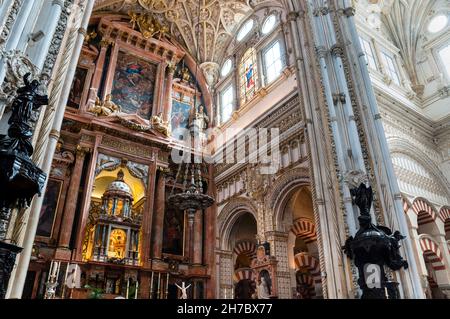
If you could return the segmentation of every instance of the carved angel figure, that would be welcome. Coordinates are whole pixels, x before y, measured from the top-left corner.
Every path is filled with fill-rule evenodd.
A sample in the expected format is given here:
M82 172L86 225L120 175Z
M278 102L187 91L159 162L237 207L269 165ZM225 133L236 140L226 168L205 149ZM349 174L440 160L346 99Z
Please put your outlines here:
M106 97L105 101L102 102L97 96L96 101L91 107L90 107L88 111L97 115L98 116L109 116L115 113L117 113L121 112L121 107L116 104L112 101L112 95L108 94Z
M170 136L170 129L169 122L164 120L163 117L162 113L160 113L157 115L152 117L151 120L151 124L153 128L159 132L160 132L166 136Z

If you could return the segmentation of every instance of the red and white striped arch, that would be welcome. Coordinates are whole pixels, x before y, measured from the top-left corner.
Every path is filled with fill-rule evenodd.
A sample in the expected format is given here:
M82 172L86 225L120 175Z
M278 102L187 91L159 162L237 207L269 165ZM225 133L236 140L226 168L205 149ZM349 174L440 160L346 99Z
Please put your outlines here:
M443 258L442 253L438 245L435 241L428 237L423 236L419 238L421 248L423 252L423 254L425 261L431 264L433 269L433 270L437 271L446 269L445 268L445 266L443 262Z
M450 207L446 206L444 207L442 207L439 214L439 218L441 219L445 226L445 231L447 233L445 234L450 233Z
M242 280L248 280L255 281L256 279L256 275L254 271L252 269L248 268L243 268L235 271L233 278L235 283L237 283Z
M291 231L296 237L297 238L301 238L307 244L317 240L316 228L314 223L310 220L306 218L298 218L294 223L291 229Z
M435 221L436 219L436 212L434 208L425 200L421 198L418 198L413 202L412 207L413 211L418 215L418 225L424 225Z
M254 242L250 241L241 241L236 244L234 249L233 252L238 256L243 254L247 256L251 259L255 258L256 256L256 245Z
M307 269L313 278L315 286L316 285L321 284L321 278L320 265L318 260L312 256L307 253L303 252L295 255L295 263L297 267L298 270L305 268Z

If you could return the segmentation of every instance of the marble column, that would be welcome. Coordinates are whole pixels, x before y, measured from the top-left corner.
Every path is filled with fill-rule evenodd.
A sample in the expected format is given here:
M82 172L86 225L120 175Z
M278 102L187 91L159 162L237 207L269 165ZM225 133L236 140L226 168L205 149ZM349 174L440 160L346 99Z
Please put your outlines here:
M204 229L204 235L205 237L203 241L204 247L204 262L209 268L208 272L210 276L210 280L207 280L205 288L206 294L206 298L211 299L218 298L219 296L216 291L218 286L218 271L216 259L216 238L217 212L217 200L213 205L205 210L205 215L204 220L205 224ZM207 194L217 199L217 190L214 182L214 169L211 165L209 168L209 181L207 189Z
M197 212L194 218L194 232L193 236L194 244L193 258L193 262L195 265L199 265L203 264L203 211L197 211Z
M163 230L164 226L165 202L165 174L161 171L158 178L155 197L154 210L154 218L152 236L152 244L153 258L157 259L161 259L162 257Z
M100 52L95 65L95 70L93 75L91 84L90 88L88 105L95 102L100 86L102 78L106 56L106 55L111 44L111 41L103 38L100 42L100 48L101 46Z
M154 194L155 194L157 171L157 166L156 162L152 162L149 166L149 170L147 186L146 193L146 200L142 219L141 234L141 240L138 240L140 249L140 259L142 266L148 269L151 265L152 233L154 211L155 201Z
M46 5L41 12L35 28L34 27L34 32L42 31L44 35L42 39L36 43L32 41L30 43L35 45L28 47L26 52L30 59L35 65L38 69L42 69L54 35L61 14L64 6L64 0L54 0L49 4L44 4Z
M172 97L173 85L173 81L176 65L171 65L170 63L167 69L167 73L165 89L165 102L163 113L163 119L170 122L172 110Z
M68 251L71 236L76 209L81 179L84 163L85 158L87 151L85 148L78 146L76 154L76 158L74 166L72 172L64 212L59 238L58 247ZM70 260L70 252L68 252L67 256L59 256L59 253L57 253L56 259L61 259L64 257L68 257ZM67 261L67 258L63 259Z
M41 132L46 135L44 139L49 141L48 142L42 155L46 154L39 163L42 170L47 173L50 172L53 157L59 137L60 131L64 116L65 107L68 97L73 79L78 58L84 41L84 37L95 2L94 0L89 0L83 3L84 7L80 8L80 19L75 23L79 26L73 45L70 57L67 62L69 63L60 92L59 97L54 116L53 122L48 132ZM26 234L24 240L24 249L20 255L14 275L13 281L9 285L9 298L21 298L29 265L39 219L39 215L43 202L43 196L34 198L27 225Z
M14 23L8 35L9 35L4 50L5 51L15 50L19 43L22 33L22 32L25 27L34 4L36 0L27 0L22 2L23 3L18 13L15 18ZM6 67L3 59L0 59L0 85L3 83L6 72Z
M386 187L386 196L383 196L382 200L391 204L393 208L388 216L388 226L393 229L398 230L403 234L408 234L408 226L401 199L400 191L391 158L386 136L381 118L363 50L362 50L354 17L355 10L350 0L343 0L341 9L343 14L340 18L342 32L349 38L353 44L352 49L353 53L359 58L354 62L359 72L361 85L360 93L367 106L367 114L361 117L367 121L368 129L373 137L372 142L372 147L376 148L373 152L372 156L374 159L374 170L379 173L378 179L380 184L385 183ZM414 261L414 252L411 240L407 238L402 243L402 251L406 260L411 261L409 269L399 271L402 283L405 287L405 294L407 298L423 298L424 294L420 279L417 265Z

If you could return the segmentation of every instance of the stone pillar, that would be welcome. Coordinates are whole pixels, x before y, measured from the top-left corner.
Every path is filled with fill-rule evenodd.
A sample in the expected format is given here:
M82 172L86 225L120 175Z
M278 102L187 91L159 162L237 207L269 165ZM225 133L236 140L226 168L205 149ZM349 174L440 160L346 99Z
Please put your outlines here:
M141 263L146 269L150 268L151 262L152 237L153 217L155 213L154 207L155 205L155 200L154 196L155 192L157 173L157 166L155 162L154 162L149 165L148 187L146 191L147 195L142 223L141 232L141 239L139 244L140 250L140 257Z
M165 97L163 113L163 119L170 122L171 118L172 108L172 101L173 81L176 65L169 64L167 68L167 73L165 89Z
M75 163L73 168L69 185L63 217L62 223L61 225L58 246L59 247L55 257L57 259L70 260L70 256L69 245L72 232L73 224L76 210L79 191L84 162L87 151L88 150L79 146L77 147L76 158ZM63 251L59 252L61 247Z
M288 259L288 233L280 232L268 232L266 235L267 240L271 243L271 255L275 257L277 261L276 278L272 278L272 282L276 281L277 285L278 298L283 299L287 299L292 298L291 292L291 275L289 270Z
M210 278L206 283L205 290L207 299L212 299L219 298L221 294L217 294L217 288L218 284L217 277L218 272L215 249L216 245L217 205L217 201L213 205L205 210L204 224L205 222L204 231L205 229L203 242L204 248L204 256L203 258L205 265L208 265ZM211 166L209 169L209 174L208 195L217 198L217 192L214 181L214 171Z
M233 271L232 251L218 251L219 259L219 281L218 294L217 298L222 299L234 299Z
M40 147L46 151L41 153L42 159L38 156L41 169L46 173L50 172L53 157L59 137L59 132L63 121L65 108L68 97L70 93L70 89L73 79L78 58L80 54L84 39L84 35L91 15L94 4L94 0L89 0L84 3L84 7L80 9L79 21L75 23L80 27L73 35L74 41L69 47L71 54L67 61L69 64L63 72L65 74L59 94L57 87L52 87L57 93L52 92L50 98L54 95L54 102L49 101L56 108L52 125L49 125L48 130L40 131L44 136L42 138L44 144ZM34 199L31 208L24 241L24 250L20 255L17 267L14 274L14 281L9 283L9 298L20 298L22 295L31 256L34 241L39 219L39 214L41 210L43 202L43 196ZM48 142L45 148L46 139ZM49 106L46 111L50 109Z
M111 41L106 39L102 39L100 43L101 48L99 55L97 59L94 73L92 79L88 103L86 104L94 103L98 95L98 91L100 86L103 73L106 56L108 50L111 44Z
M19 43L22 33L22 32L26 25L29 16L32 10L35 0L27 0L23 1L22 5L19 10L15 17L14 23L9 33L9 37L6 42L5 49L3 50L8 51L16 49L16 48ZM6 71L6 67L3 59L0 59L0 85L3 84L4 79Z
M447 241L446 240L445 235L441 234L439 234L434 236L434 237L439 245L440 250L441 250L443 262L445 267L446 277L445 284L450 287L450 253Z
M165 204L165 174L162 172L160 172L157 182L154 207L154 218L152 236L152 244L153 258L158 259L162 259L162 253L163 231L164 226Z
M387 185L380 193L380 201L386 207L391 207L390 211L385 213L387 224L391 229L398 230L403 234L408 234L408 226L404 212L399 188L395 172L393 166L383 125L376 98L368 70L364 53L361 47L359 38L354 18L355 11L350 0L345 0L341 2L342 7L338 11L342 12L338 26L344 37L346 37L354 44L348 48L352 53L358 57L358 60L348 64L355 65L355 69L351 69L354 75L358 77L361 84L359 90L361 98L368 108L359 107L366 112L360 115L361 121L365 122L367 127L366 130L368 136L372 136L371 143L372 154L370 154L378 183ZM399 271L404 292L407 298L423 298L424 294L420 279L417 265L414 261L414 252L411 240L407 238L402 246L401 250L406 260L410 261L410 265L409 269Z
M194 221L194 232L193 237L194 243L193 262L195 265L199 265L203 264L203 211L197 211Z
M42 31L44 35L43 39L36 43L30 42L36 44L27 48L27 54L32 62L36 65L37 68L42 69L57 26L61 14L64 7L64 0L53 0L51 4L47 4L41 12L36 26L34 32Z

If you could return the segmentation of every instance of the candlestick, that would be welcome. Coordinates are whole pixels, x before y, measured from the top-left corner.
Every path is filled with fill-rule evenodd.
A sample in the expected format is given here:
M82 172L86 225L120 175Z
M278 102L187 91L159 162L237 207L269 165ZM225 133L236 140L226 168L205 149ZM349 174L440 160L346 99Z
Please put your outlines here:
M129 297L129 277L127 281L126 295L126 299L130 298Z
M65 289L66 287L68 274L70 263L68 263L66 269L63 285L62 290L62 297L64 300L65 296Z
M53 261L51 261L49 272L48 282L49 281L50 281L53 274Z
M160 296L160 287L161 273L158 273L158 279L157 294L157 299L161 299Z
M76 264L74 264L75 267L72 280L72 285L73 289L76 288L77 276L78 265Z
M55 262L57 263L56 272L56 276L55 280L57 283L58 279L60 270L61 262Z
M150 296L150 299L153 299L153 287L154 277L154 273L152 270L151 279Z
M169 273L167 273L166 282L166 294L165 299L168 299L168 292L169 278Z
M135 299L137 299L138 293L139 283L137 280L136 282L135 297Z

